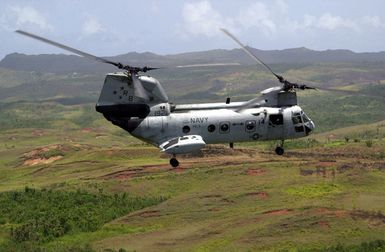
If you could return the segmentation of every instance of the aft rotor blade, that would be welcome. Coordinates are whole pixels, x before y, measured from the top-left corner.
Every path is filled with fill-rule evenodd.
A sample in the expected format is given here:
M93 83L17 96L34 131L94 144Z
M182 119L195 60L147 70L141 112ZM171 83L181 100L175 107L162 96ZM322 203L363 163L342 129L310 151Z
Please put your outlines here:
M238 44L239 44L244 51L256 61L264 66L275 76L280 80L281 76L278 75L274 72L273 72L271 68L261 60L254 54L253 54L251 50L250 50L242 43L232 34L227 30L223 28L221 28L219 29L232 39Z
M62 44L39 36L28 32L20 30L16 30L15 32L43 42L54 46L68 51L84 57L93 60L98 61L104 63L111 64L118 67L119 68L123 68L123 64L107 60L103 58L95 56L85 52L78 50Z

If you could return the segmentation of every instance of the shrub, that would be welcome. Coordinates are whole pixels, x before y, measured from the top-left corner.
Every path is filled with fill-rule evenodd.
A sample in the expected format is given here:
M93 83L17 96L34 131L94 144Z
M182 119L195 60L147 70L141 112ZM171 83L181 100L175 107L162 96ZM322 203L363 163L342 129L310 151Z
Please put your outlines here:
M149 198L137 197L130 197L126 194L117 194L111 195L97 194L93 194L79 190L75 192L43 190L38 190L27 187L22 192L17 191L0 193L0 214L5 224L5 219L15 227L11 230L11 237L16 242L23 242L30 241L43 243L64 235L68 233L87 232L92 232L98 230L104 224L114 219L136 210L159 203L165 200L165 197L153 197Z
M365 141L366 146L370 148L371 147L373 146L373 141L370 139Z

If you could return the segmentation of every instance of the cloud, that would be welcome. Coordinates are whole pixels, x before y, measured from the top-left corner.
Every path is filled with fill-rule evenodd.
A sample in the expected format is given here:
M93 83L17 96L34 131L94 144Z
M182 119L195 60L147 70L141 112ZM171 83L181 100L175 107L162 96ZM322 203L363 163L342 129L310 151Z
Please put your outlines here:
M276 0L274 4L275 4L275 5L274 9L277 10L275 11L281 14L287 14L289 9L289 7L285 0Z
M90 36L99 33L104 32L105 30L101 24L95 17L89 16L88 16L86 21L83 23L82 28L82 34L85 36Z
M278 18L288 11L288 6L284 0L275 0L272 4L266 5L260 1L256 1L249 5L239 9L233 16L222 15L220 12L213 7L210 1L204 0L205 1L185 3L182 10L183 24L181 30L186 33L194 35L204 35L210 37L219 34L219 27L225 27L235 33L239 33L239 31L256 28L268 36L277 32L277 23L274 19Z
M263 31L266 35L276 32L277 26L273 19L271 12L266 5L260 2L256 2L246 8L240 10L240 12L237 18L237 23L239 23L243 29L248 29L254 27L256 27ZM279 2L282 3L282 1Z
M385 28L385 23L377 16L358 17L354 19L332 14L327 12L316 15L306 14L302 17L291 17L288 4L286 0L278 0L272 1L267 4L265 2L258 0L243 6L238 9L233 11L234 14L229 17L224 15L212 6L210 0L203 0L205 1L185 3L183 9L183 24L181 30L186 33L194 35L203 35L211 37L218 34L218 27L226 27L233 32L238 33L250 30L261 33L267 38L283 32L290 33L301 31L313 32L347 30L355 32L361 32L368 25L378 28Z
M20 28L31 27L37 27L43 30L53 30L53 26L49 24L44 16L36 9L30 6L8 6L6 11L4 13L0 18L0 24L3 29L8 30L12 30Z
M279 26L281 29L289 31L294 32L301 30L315 31L320 30L326 30L333 31L341 29L356 31L360 31L361 29L359 22L333 15L329 13L324 13L319 17L307 14L304 15L302 20L296 20L288 19L286 25Z
M200 1L202 2L185 3L183 9L182 14L184 22L183 30L191 34L196 35L201 35L212 36L218 33L220 27L227 27L231 26L232 20L224 18L221 14L212 7L210 1Z
M362 18L362 22L367 25L371 26L375 28L385 28L385 24L381 19L380 17L376 16L365 16Z
M344 29L359 30L358 25L353 21L352 20L343 18L339 16L334 16L329 13L324 13L318 20L317 26L320 28L328 30Z

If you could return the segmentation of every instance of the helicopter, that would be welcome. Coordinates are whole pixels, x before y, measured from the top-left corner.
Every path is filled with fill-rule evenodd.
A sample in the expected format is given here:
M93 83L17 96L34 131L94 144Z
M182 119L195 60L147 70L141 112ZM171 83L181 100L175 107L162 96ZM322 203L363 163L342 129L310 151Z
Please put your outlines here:
M158 80L143 73L160 68L146 66L142 67L132 66L104 59L22 30L14 31L20 34L60 48L92 60L113 65L123 72L107 73L99 98L95 106L96 111L100 113L113 124L123 129L138 139L158 147L161 151L170 155L170 165L178 168L179 162L175 156L200 151L207 144L228 143L232 149L235 142L275 140L279 142L274 150L277 155L284 155L284 140L306 137L314 130L315 125L298 104L296 90L316 89L309 86L290 82L276 73L233 35L228 30L221 28L222 32L237 43L248 55L258 63L263 65L282 85L263 90L260 96L247 101L239 102L233 102L228 98L222 103L178 104L170 103L167 94Z

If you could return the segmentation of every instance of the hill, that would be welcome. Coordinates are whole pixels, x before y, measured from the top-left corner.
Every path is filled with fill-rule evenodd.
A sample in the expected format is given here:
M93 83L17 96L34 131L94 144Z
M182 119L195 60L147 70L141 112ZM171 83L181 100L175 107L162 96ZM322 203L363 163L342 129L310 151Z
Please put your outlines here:
M157 55L149 52L143 53L139 53L133 52L112 57L105 57L111 60L139 66L147 65L159 67L211 63L232 63L236 62L245 65L256 64L241 49L225 50L218 50L184 53L172 55ZM6 56L0 63L0 68L5 68L14 70L43 72L60 73L72 73L74 72L81 73L111 72L115 69L107 65L91 61L75 55L26 55L17 53L13 53ZM293 64L322 63L361 62L385 62L385 52L369 53L357 53L347 50L336 50L316 51L305 48L297 48L281 50L271 50L267 51L251 48L262 60L269 64L276 64L280 63Z
M209 146L198 156L184 156L182 168L170 169L167 157L161 155L157 149L125 135L117 129L106 125L97 128L23 129L3 130L0 136L0 168L2 172L0 179L0 250L9 251L43 250L48 251L117 251L121 249L143 251L246 251L250 250L265 251L290 250L309 251L340 250L351 251L381 251L384 247L383 235L385 231L384 220L384 184L385 172L384 153L385 129L382 122L375 125L363 125L341 131L356 135L361 141L345 141L342 135L336 134L332 139L316 135L309 139L288 141L289 148L285 157L278 157L272 153L274 143L258 143L239 145L233 150L221 145ZM380 129L372 138L372 145L367 144L362 134L367 129Z
M385 63L330 63L308 64L271 64L273 68L290 80L321 88L319 90L298 92L300 104L317 125L317 132L330 130L353 125L379 121L385 118L384 102L385 88ZM0 128L5 129L17 127L55 127L50 123L57 119L58 111L67 111L69 114L63 116L77 122L83 121L87 118L98 118L99 114L94 111L94 105L97 100L103 83L104 73L64 73L60 74L10 70L0 68ZM192 103L225 101L226 97L231 97L232 101L240 101L254 98L261 90L278 85L273 77L266 71L254 66L235 66L197 67L185 69L164 68L150 73L161 82L167 93L171 102L176 103ZM88 125L93 126L94 121L87 120Z
M131 137L125 132L106 121L94 108L106 72L113 70L101 64L90 62L76 56L58 55L25 56L16 54L6 60L11 68L0 68L0 251L229 251L363 251L380 251L385 249L384 233L385 229L384 181L385 175L385 109L385 60L360 61L358 56L345 51L345 58L358 57L350 62L319 62L272 63L271 67L291 80L323 88L324 89L298 92L300 105L317 125L315 134L305 139L285 141L285 156L272 155L276 142L257 142L236 144L234 151L223 145L208 146L199 154L180 157L183 167L176 169L169 168L168 157L161 154L158 149ZM253 98L258 91L278 84L265 69L250 64L245 57L245 65L188 68L183 69L167 68L151 72L164 86L171 101L180 103L193 102L222 101L230 95L234 101ZM149 53L121 55L118 61L130 58L136 64L144 61L167 65L226 61L244 57L235 50L217 51L161 56ZM308 49L299 49L312 60ZM76 66L82 71L74 71Z

